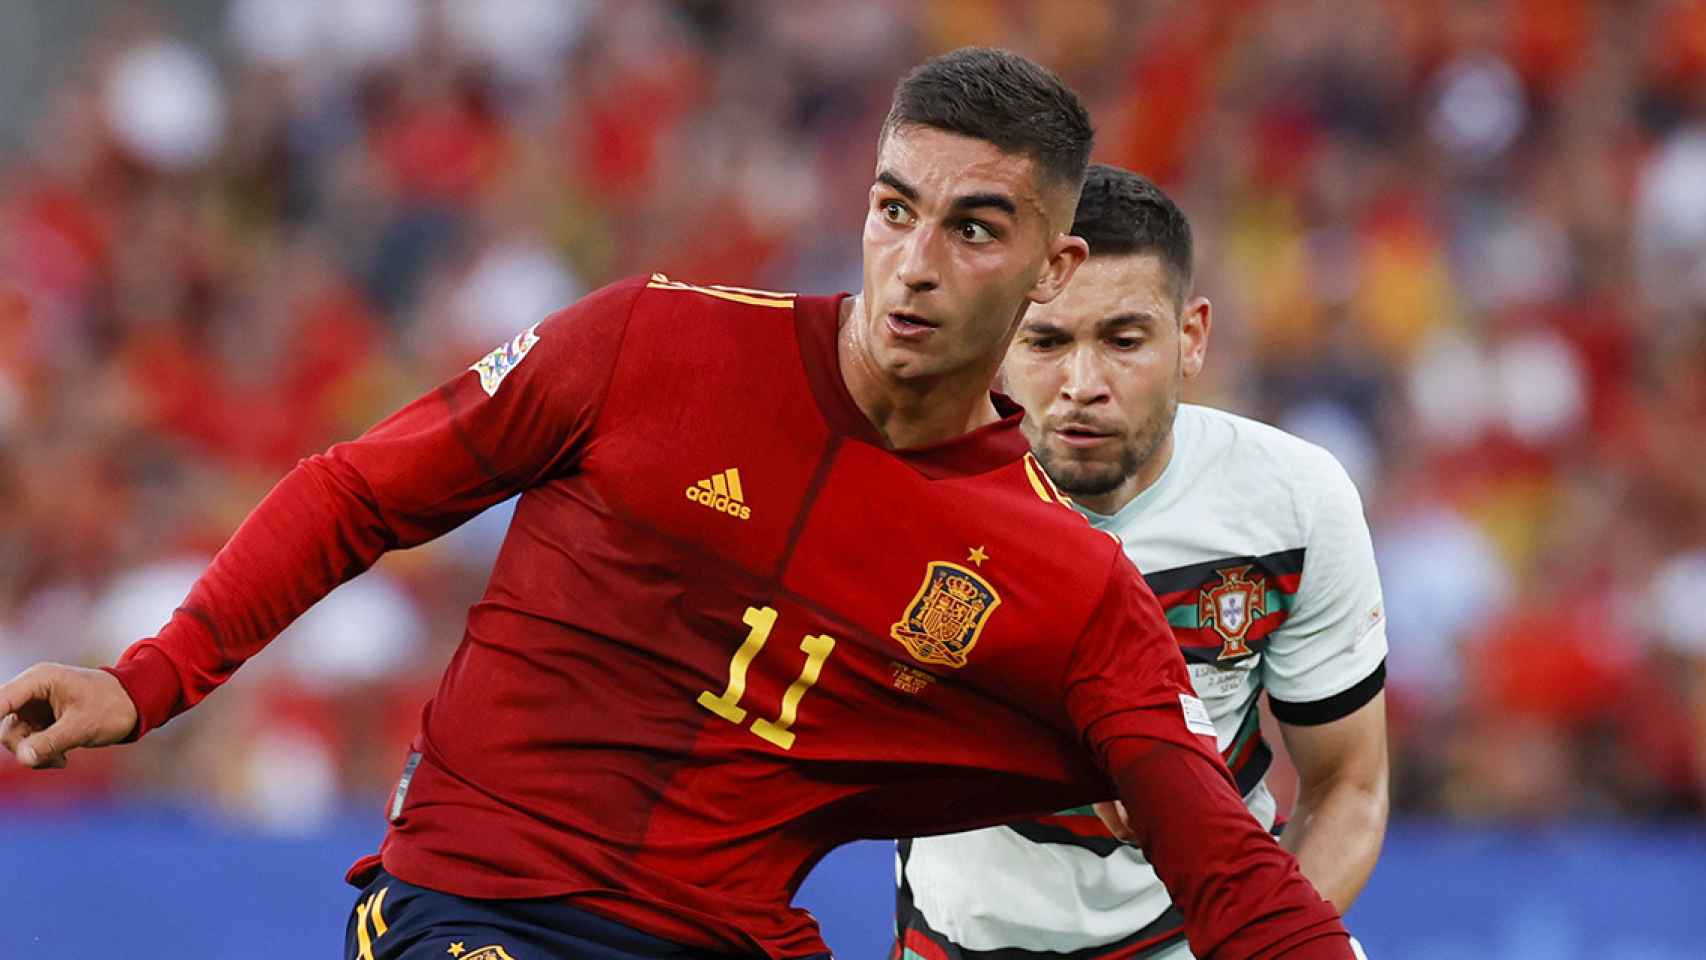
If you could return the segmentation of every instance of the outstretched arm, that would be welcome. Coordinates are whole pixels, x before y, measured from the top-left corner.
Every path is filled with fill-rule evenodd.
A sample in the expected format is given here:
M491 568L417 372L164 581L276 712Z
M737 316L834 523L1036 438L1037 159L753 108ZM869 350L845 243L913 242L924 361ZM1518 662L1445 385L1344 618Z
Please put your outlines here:
M390 551L438 537L489 506L574 466L602 402L630 309L645 283L632 281L605 288L522 334L471 368L393 415L358 439L302 461L260 503L227 543L159 634L134 644L103 677L60 665L37 665L0 689L0 743L32 767L62 766L66 751L139 737L202 700L312 604Z

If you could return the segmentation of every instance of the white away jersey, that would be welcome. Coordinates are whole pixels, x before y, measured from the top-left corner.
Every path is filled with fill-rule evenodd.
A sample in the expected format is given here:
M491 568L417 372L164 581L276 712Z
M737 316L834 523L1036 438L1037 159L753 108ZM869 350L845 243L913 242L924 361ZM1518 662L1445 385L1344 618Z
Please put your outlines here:
M1360 496L1332 454L1274 427L1211 408L1181 404L1175 425L1173 458L1158 480L1111 518L1087 513L1094 525L1117 535L1165 609L1196 687L1214 722L1220 747L1254 816L1271 828L1277 811L1263 779L1273 756L1260 735L1257 703L1264 688L1276 717L1289 724L1320 724L1346 716L1371 700L1383 687L1386 644L1381 590ZM1054 960L1142 957L1182 941L1181 921L1161 883L1136 848L1114 840L1088 807L1035 821L955 835L900 842L896 914L901 960L997 960L980 954L998 949L1005 960L1036 952Z

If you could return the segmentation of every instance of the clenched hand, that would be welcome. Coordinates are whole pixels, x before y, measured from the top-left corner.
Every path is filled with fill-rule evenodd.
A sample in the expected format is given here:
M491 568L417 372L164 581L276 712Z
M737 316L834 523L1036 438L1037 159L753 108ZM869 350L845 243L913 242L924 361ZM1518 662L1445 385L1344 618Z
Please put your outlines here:
M103 746L121 742L135 729L138 717L134 704L116 677L104 671L43 662L27 669L0 688L0 744L25 766L40 769L66 766L66 754L75 748Z

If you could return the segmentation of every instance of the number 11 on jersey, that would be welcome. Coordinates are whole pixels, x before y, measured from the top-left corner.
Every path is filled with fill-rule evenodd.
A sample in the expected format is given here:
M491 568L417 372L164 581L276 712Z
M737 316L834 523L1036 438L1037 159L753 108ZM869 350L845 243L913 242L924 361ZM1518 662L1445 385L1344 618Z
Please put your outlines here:
M728 685L720 696L706 689L698 696L698 704L737 726L745 721L748 712L738 705L745 693L749 666L768 640L778 615L771 607L755 608L748 607L742 621L750 628L747 637L730 661ZM800 703L808 690L818 682L823 664L835 647L835 640L827 635L809 635L802 640L800 649L808 656L801 672L784 694L776 720L760 718L753 722L750 732L785 750L791 749L796 735L790 729L796 719Z

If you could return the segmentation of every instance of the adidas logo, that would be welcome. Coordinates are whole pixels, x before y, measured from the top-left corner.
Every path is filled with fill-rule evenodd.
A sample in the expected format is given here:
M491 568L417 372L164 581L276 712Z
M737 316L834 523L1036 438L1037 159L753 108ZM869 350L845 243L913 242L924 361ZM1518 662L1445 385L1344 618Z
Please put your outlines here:
M750 519L752 509L744 503L743 492L738 468L730 468L686 488L685 495L687 499L742 520Z

